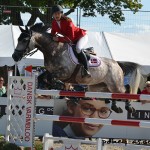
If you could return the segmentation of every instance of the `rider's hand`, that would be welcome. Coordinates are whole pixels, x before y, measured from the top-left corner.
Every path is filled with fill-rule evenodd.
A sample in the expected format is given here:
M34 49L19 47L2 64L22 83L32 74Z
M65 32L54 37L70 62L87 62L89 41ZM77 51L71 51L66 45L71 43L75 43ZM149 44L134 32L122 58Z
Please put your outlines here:
M54 42L55 41L58 41L58 37L53 37Z

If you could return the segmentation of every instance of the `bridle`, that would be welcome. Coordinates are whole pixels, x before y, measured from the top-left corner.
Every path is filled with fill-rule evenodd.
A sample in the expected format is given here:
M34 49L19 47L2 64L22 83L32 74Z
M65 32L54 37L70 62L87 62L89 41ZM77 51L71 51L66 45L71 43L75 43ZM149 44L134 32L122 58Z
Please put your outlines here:
M32 32L30 32L30 34L25 32L22 32L23 34L26 34L28 37L27 38L30 38L28 39L28 43L26 44L26 47L25 47L24 51L20 51L16 49L15 52L18 53L22 55L22 58L26 58L27 56L31 56L35 53L40 49L36 48L30 51L29 51L30 47L29 47L30 40L32 40ZM23 54L23 55L22 54Z

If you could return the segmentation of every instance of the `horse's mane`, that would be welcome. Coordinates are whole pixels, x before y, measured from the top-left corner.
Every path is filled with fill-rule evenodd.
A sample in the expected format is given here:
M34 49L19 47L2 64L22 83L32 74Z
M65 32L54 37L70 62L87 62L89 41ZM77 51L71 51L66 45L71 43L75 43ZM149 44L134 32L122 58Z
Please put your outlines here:
M31 26L30 25L30 30L33 30L31 31L42 33L47 31L49 27L50 26L45 25L42 23L37 23L35 24Z
M44 36L48 38L52 38L52 35L46 31L50 30L50 27L46 25L45 25L42 23L37 23L35 24L31 26L30 25L30 29L31 31L43 34Z

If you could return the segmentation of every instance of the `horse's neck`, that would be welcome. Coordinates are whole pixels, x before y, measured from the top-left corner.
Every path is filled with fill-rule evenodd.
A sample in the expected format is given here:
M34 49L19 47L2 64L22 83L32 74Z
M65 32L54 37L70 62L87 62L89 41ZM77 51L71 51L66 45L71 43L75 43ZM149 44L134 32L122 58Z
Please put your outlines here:
M51 39L47 37L42 34L38 33L34 33L36 34L33 34L33 37L35 42L35 46L39 48L38 49L44 54L44 56L54 57L58 57L61 53L67 49L67 48L66 44L55 42Z
M69 60L69 55L67 51L68 45L63 43L60 43L52 41L53 40L39 33L35 33L37 34L33 34L33 37L35 42L35 46L43 53L44 57L44 65L47 66L52 66L49 68L54 68L52 69L53 71L55 67L56 69L59 63L59 66L63 67L65 66L65 62L67 61L69 65L71 62L70 58Z

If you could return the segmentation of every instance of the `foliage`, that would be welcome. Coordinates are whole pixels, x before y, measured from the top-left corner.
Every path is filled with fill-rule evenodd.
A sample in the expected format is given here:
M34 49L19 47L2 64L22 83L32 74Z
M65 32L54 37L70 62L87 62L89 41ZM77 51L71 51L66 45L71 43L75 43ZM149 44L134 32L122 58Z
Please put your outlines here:
M1 142L0 140L0 150L21 150L21 148L14 144L6 142L2 140Z
M4 139L2 138L0 138L0 150L21 150L21 148L15 144L4 141ZM35 141L35 150L43 150L43 145L41 141ZM29 150L29 148L25 147L24 150Z
M133 13L135 13L141 9L142 5L139 0L41 0L43 1L37 0L26 0L1 0L0 3L1 7L0 8L0 24L7 24L11 23L15 25L23 25L23 21L22 21L20 12L23 13L27 12L31 14L31 16L28 21L27 25L31 25L35 23L35 22L38 16L42 22L46 24L50 24L51 20L51 9L46 7L51 7L55 4L59 4L63 6L65 8L70 8L66 14L67 15L75 11L76 8L79 7L84 10L84 12L83 16L88 17L86 16L91 16L95 17L98 13L99 14L103 16L106 15L116 24L121 24L121 21L124 21L125 19L122 9L127 9L133 11ZM11 10L11 12L3 13L6 10ZM9 6L20 6L18 7L7 7Z
M42 142L38 141L35 141L35 149L38 150L43 150L43 146Z
M38 141L35 141L35 150L43 150L43 146L42 142ZM24 149L25 150L29 150L26 146Z

